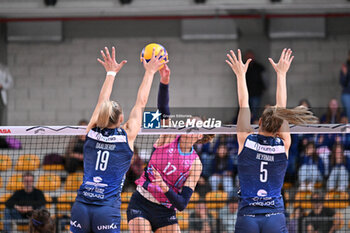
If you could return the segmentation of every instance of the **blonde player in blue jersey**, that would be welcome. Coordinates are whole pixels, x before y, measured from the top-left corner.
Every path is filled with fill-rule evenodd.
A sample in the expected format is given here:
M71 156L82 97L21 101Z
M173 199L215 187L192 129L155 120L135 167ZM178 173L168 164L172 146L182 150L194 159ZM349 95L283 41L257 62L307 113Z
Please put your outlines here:
M291 49L284 49L277 65L270 57L269 60L277 74L276 105L265 109L259 121L259 130L257 134L254 133L250 125L251 115L249 107L248 94L245 75L251 58L244 64L242 60L241 52L239 49L237 55L231 50L227 57L226 63L231 67L235 74L237 79L237 87L239 107L240 107L237 124L237 135L239 147L238 156L238 172L240 187L240 197L238 214L235 233L282 233L287 232L283 201L281 192L288 161L288 152L291 142L291 138L289 128L289 123L294 124L299 124L316 123L316 118L306 108L300 107L292 109L286 109L287 99L286 78L286 74L294 57L293 58Z
M124 117L122 109L118 103L110 100L112 89L116 74L118 73L126 62L125 60L118 64L115 58L115 49L113 46L111 55L106 47L104 53L101 49L103 60L97 59L104 67L107 73L106 77L99 96L98 101L86 131L87 135L84 147L84 178L71 212L70 231L73 233L88 233L92 232L111 233L115 233L120 232L120 222L121 218L120 209L121 200L120 195L124 181L125 175L129 168L133 154L133 147L134 141L141 127L143 111L147 103L154 75L164 63L164 57L153 55L149 62L143 62L145 70L144 77L138 91L136 102L130 113L129 118L122 127Z

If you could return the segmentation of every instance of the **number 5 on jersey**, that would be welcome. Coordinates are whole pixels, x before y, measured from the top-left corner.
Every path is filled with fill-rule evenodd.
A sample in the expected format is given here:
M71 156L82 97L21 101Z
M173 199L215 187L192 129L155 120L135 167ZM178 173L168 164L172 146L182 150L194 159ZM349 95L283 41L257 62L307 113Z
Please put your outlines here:
M97 153L97 159L96 161L95 170L98 170L105 171L107 168L109 156L109 151L103 151L103 153L100 149Z
M260 171L260 181L263 182L267 182L268 176L268 171L265 167L264 169L264 165L268 165L268 162L261 162Z

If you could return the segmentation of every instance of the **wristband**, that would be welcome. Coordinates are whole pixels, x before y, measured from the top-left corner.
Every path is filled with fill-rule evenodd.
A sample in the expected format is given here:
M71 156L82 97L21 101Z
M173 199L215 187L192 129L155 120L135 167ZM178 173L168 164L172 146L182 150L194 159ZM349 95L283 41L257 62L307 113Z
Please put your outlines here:
M110 75L114 77L115 77L117 73L113 71L108 71L107 74L107 76Z

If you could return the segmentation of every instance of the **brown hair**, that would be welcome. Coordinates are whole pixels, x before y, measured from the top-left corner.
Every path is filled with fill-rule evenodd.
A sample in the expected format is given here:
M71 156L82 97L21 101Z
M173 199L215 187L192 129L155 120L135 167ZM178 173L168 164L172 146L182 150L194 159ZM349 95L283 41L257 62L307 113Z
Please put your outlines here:
M120 105L117 102L113 101L104 101L101 106L100 109L98 116L97 123L96 121L96 126L103 129L115 124L118 123L119 118L122 113L122 109Z
M288 109L275 106L270 106L265 109L261 117L261 126L262 130L271 133L277 133L281 126L284 120L288 121L288 123L297 125L302 124L313 124L318 122L318 120L306 107L302 106L297 107L292 109Z
M333 168L336 164L336 150L339 146L341 148L342 152L342 153L344 153L344 149L343 145L339 143L338 143L334 144L334 145L332 149L332 152L330 158L330 163ZM345 162L345 158L344 154L343 154L342 158L342 164L346 163Z
M203 134L203 137L196 142L195 144L205 144L209 142L213 142L212 141L215 136L215 134Z
M54 233L55 231L55 225L53 220L50 216L50 214L48 210L44 209L39 209L41 210L34 210L30 219L29 225L30 229L29 233Z

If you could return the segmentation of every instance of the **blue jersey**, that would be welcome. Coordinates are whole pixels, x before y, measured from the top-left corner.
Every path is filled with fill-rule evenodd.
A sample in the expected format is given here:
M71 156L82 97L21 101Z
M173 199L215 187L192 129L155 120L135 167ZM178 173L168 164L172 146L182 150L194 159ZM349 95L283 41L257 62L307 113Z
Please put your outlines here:
M238 170L240 189L239 215L246 215L263 214L284 212L284 205L281 193L288 162L283 141L279 138L263 136L258 134L250 134L247 138L244 144L244 148L238 156Z
M84 145L84 173L83 182L78 191L77 199L76 200L87 204L104 205L112 204L116 201L120 201L120 196L125 178L125 174L129 169L133 153L128 144L127 135L123 128L111 129L105 129L93 128L87 135L85 144Z

